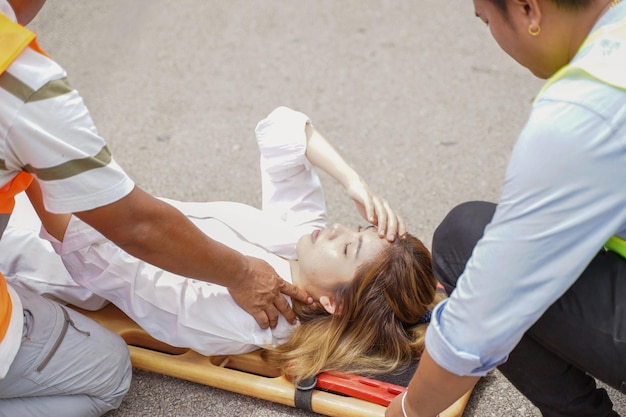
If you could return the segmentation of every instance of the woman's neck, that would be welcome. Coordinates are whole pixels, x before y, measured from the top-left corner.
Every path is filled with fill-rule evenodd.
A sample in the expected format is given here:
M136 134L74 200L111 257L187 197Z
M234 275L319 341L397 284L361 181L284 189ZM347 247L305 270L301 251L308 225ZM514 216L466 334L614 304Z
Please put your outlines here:
M592 2L588 9L583 10L577 15L579 16L572 26L572 37L573 41L570 50L571 54L570 59L574 57L593 28L602 17L615 5L620 2L613 0L606 0L602 2Z
M300 278L300 271L299 262L296 260L289 259L291 260L288 260L290 269L291 275L292 284L295 286L300 288L299 285L301 283Z

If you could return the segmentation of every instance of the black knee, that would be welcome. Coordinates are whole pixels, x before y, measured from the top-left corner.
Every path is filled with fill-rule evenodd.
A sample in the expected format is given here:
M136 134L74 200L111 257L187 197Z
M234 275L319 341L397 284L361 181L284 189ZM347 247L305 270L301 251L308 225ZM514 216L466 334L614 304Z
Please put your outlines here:
M463 271L475 245L482 236L486 225L491 221L496 205L492 203L481 201L473 201L460 204L451 210L434 232L432 244L433 264L435 274L449 295L456 285L456 281Z

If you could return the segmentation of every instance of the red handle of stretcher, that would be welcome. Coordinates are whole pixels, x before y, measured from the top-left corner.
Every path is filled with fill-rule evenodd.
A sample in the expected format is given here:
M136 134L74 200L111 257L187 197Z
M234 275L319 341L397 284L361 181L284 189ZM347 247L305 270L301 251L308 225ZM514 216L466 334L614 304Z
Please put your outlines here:
M318 375L316 387L328 391L345 395L381 405L386 407L395 397L405 391L406 387L394 384L388 383L365 377L333 372L325 372Z

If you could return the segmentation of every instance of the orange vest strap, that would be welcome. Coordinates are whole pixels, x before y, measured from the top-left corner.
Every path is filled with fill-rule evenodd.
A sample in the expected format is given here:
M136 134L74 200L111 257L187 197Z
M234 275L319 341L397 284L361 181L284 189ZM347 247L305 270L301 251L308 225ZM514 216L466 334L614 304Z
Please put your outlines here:
M5 185L0 188L0 214L8 214L12 213L15 203L15 195L27 189L33 178L31 174L22 171Z
M12 304L11 299L8 292L6 280L0 272L0 341L2 341L5 336L10 323L10 320L12 312Z

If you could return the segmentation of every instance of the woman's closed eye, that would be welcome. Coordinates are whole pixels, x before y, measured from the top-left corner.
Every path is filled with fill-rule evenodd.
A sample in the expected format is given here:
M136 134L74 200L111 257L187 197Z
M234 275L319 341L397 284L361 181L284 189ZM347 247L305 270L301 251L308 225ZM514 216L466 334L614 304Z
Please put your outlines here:
M355 252L355 257L358 257L359 252L363 242L363 235L359 235ZM361 226L357 226L357 233L361 233L375 227L374 225L369 225L365 227ZM348 242L344 244L343 253L344 251L344 256L348 257L348 252L350 245L354 242Z

